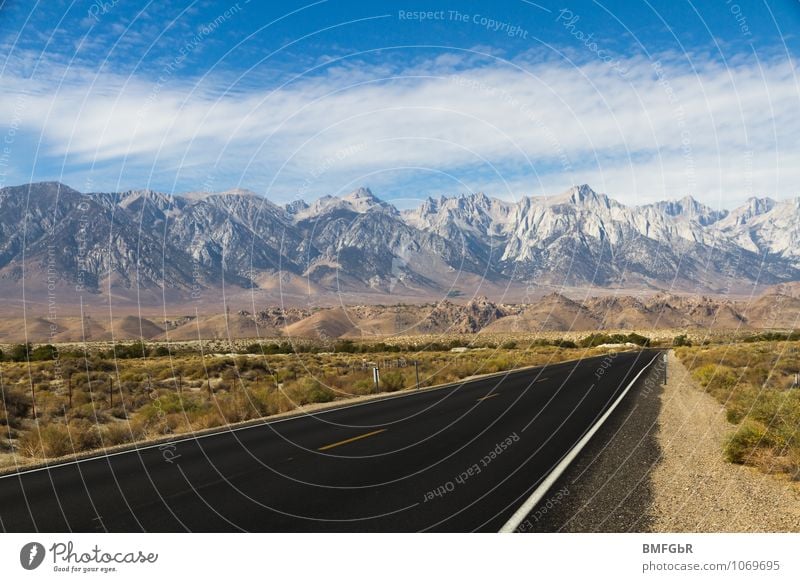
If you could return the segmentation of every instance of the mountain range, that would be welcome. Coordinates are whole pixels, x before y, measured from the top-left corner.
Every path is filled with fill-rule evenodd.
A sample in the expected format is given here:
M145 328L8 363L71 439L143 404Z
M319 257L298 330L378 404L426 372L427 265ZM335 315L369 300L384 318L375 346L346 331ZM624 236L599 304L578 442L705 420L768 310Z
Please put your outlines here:
M629 207L582 184L553 197L523 197L514 203L480 194L427 198L419 207L401 211L363 187L343 196L325 196L309 203L300 200L281 206L247 190L173 195L143 189L116 193L82 193L55 181L0 188L0 286L6 299L23 286L29 296L42 295L47 288L78 288L89 294L141 298L142 294L186 300L224 288L271 293L273 297L359 294L380 301L388 296L411 298L474 296L479 288L493 293L561 287L687 291L709 293L744 292L756 285L769 285L800 280L800 198L779 201L755 197L731 211L713 209L691 198Z

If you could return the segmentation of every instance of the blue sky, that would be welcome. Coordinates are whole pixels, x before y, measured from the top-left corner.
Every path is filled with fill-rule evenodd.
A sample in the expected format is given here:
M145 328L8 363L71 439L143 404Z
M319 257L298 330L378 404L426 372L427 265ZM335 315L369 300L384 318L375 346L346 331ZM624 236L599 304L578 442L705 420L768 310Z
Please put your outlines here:
M557 193L581 182L630 204L691 194L715 207L731 207L756 194L783 198L800 195L800 83L797 64L800 3L713 0L701 2L372 2L140 2L97 0L93 2L4 2L0 11L0 141L0 185L57 179L83 191L112 191L146 187L169 192L249 188L278 202L345 192L362 185L404 207L430 195L482 191L503 198Z

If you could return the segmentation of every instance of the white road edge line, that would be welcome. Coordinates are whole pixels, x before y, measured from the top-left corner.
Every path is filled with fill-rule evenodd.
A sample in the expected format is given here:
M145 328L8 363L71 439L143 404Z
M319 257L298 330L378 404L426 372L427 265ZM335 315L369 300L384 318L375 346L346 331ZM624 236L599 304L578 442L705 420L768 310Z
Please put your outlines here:
M541 483L503 526L498 533L513 533L534 508L538 504L603 424L620 403L640 377L652 364L655 360L664 354L658 352L648 364L643 367L609 408L584 436L568 453L561 461L548 475L545 480Z

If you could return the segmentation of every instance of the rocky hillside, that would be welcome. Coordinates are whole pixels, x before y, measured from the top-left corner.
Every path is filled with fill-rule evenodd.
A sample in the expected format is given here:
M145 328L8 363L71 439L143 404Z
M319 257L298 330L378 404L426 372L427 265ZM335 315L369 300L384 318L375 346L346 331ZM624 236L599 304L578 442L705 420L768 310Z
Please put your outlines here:
M594 296L580 300L553 293L530 303L500 304L481 296L460 304L447 300L436 303L381 305L359 305L311 309L268 307L252 313L246 310L225 313L168 317L108 316L102 313L87 313L82 317L59 317L55 334L50 321L44 318L0 318L0 344L18 343L27 340L39 343L143 339L181 342L202 339L265 338L291 338L329 341L337 339L377 339L396 336L474 334L486 333L506 335L546 332L584 332L600 330L727 330L751 332L762 329L800 329L800 284L787 284L768 289L763 295L752 299L735 301L710 297L659 293L645 297L623 296Z

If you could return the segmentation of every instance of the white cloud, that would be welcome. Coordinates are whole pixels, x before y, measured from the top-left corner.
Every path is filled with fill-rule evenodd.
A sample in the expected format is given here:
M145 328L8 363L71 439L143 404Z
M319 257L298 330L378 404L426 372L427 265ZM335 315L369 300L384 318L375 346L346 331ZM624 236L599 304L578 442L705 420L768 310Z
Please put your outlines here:
M167 180L198 185L213 173L220 188L239 183L265 192L275 199L288 199L302 190L310 195L331 192L360 179L384 185L416 171L392 171L398 168L419 168L452 174L452 182L504 196L507 186L517 195L551 193L585 181L623 201L640 202L692 194L713 205L732 206L753 193L783 197L800 194L800 165L797 67L785 61L739 62L727 66L697 58L688 63L664 56L660 68L638 57L622 63L629 73L623 77L600 61L571 66L550 60L511 63L452 55L427 62L339 63L324 74L302 78L284 87L240 90L226 85L230 78L217 74L191 83L166 69L160 79L129 78L52 64L30 80L12 62L3 75L0 95L5 103L20 91L28 94L21 121L26 134L42 137L45 155L66 160L66 167L96 165L102 181Z

